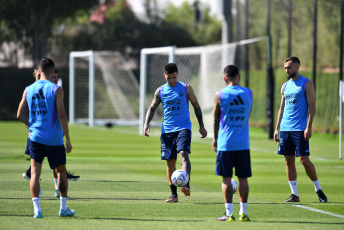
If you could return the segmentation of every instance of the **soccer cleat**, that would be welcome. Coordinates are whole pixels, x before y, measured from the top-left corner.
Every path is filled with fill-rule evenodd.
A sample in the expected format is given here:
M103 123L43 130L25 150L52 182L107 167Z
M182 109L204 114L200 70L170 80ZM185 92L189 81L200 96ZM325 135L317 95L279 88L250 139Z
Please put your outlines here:
M72 210L68 208L66 211L64 211L61 209L60 208L59 215L61 217L71 217L75 214L75 210Z
M31 178L31 168L29 168L26 172L22 174L23 178L27 179L28 180L32 179Z
M75 176L72 174L68 172L67 173L67 177L68 181L75 181L79 179L81 177L79 176Z
M326 196L321 189L316 192L318 196L320 202L325 203L327 202L327 197Z
M36 213L35 213L33 217L36 218L43 218L42 213L43 212L38 212Z
M170 198L165 201L168 203L174 203L178 202L178 197L173 195L172 195L169 197Z
M234 214L229 215L231 216L226 215L226 212L222 217L218 217L217 220L218 221L235 221L235 219Z
M182 187L181 191L182 191L185 197L190 196L190 188L188 187Z
M250 221L249 217L243 213L242 213L240 217L239 216L239 221Z
M291 194L291 196L286 200L283 202L300 202L300 201L299 197L293 194Z

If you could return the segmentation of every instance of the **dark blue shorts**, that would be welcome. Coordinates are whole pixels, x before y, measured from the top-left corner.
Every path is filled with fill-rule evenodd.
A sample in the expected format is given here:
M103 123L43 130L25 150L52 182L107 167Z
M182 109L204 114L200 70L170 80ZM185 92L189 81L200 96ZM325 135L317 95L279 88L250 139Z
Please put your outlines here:
M66 163L66 153L64 145L58 146L50 146L31 141L30 142L30 155L32 160L33 158L36 162L41 163L43 162L44 157L47 157L51 169L54 169L61 165L65 165Z
M181 130L176 132L166 133L161 134L161 160L177 159L177 153L182 150L189 152L187 153L191 153L190 149L191 143L191 131L187 129L186 129Z
M293 155L298 157L303 156L308 156L310 155L309 148L309 142L304 139L304 132L302 131L281 131L280 134L280 138L278 150L278 154L283 155Z
M29 155L30 155L30 138L27 138L27 143L26 148L24 154Z
M219 175L225 177L232 177L233 175L233 166L235 169L235 174L237 177L244 178L250 177L252 176L251 167L250 154L250 150L241 150L237 151L218 151L216 162L215 175Z

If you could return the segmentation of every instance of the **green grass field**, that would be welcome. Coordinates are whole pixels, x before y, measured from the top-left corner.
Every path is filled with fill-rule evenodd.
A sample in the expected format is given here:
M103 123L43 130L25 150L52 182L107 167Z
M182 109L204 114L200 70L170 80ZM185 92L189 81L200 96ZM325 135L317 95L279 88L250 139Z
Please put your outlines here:
M216 155L211 149L211 139L201 140L197 132L193 132L192 153L190 157L192 164L191 187L191 197L185 198L179 190L179 203L166 204L165 199L169 197L170 193L166 177L166 163L160 160L160 151L159 128L153 129L151 138L139 136L137 128L117 127L110 129L103 127L88 128L82 125L70 126L70 133L74 151L67 156L67 169L82 177L77 181L69 183L69 207L77 211L74 218L58 218L59 200L54 198L54 187L52 173L46 159L43 164L41 187L44 193L40 203L43 211L43 219L34 219L29 184L21 175L29 167L29 162L23 153L26 145L26 134L24 125L18 122L0 122L0 229L170 229L302 229L344 229L344 162L338 159L338 136L322 134L314 134L311 140L311 158L316 167L321 186L329 199L329 203L319 203L313 185L306 175L301 163L297 161L298 179L298 188L301 201L297 207L283 202L291 194L286 176L284 159L276 154L277 144L267 138L267 134L260 129L251 128L251 149L253 177L249 179L250 188L248 211L251 222L217 222L216 218L225 212L221 188L221 178L214 175L215 159ZM239 196L234 194L234 210L237 217L239 210Z

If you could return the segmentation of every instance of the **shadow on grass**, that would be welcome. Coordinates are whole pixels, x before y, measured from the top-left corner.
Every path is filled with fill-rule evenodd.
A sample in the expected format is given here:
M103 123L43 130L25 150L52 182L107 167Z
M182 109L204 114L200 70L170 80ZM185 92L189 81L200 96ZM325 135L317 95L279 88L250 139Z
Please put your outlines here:
M12 214L0 214L0 216L9 217L31 217L32 219L33 215L34 214L30 215L26 215Z
M260 221L252 220L249 222L262 223L269 223L274 224L278 223L285 224L315 224L332 225L343 225L343 222L339 222L335 223L331 222L332 223L326 222L319 222L303 221L294 221L290 220L286 221Z
M308 205L321 204L325 204L325 203L315 202L299 203L295 203L277 202L273 203L268 202L260 203L250 203L250 202L247 204L252 205ZM224 204L224 202L196 202L193 204L205 205L209 205ZM327 205L328 204L340 204L344 205L344 202L326 202ZM233 202L235 203L233 204L239 204L237 203Z
M165 199L160 199L142 198L116 198L110 197L112 198L100 197L88 197L78 198L72 197L74 198L68 198L68 200L133 200L142 201L146 200L157 201L162 201ZM0 198L0 200L29 200L33 199L30 197L26 197L28 198ZM60 200L57 198L46 198L42 197L41 200Z
M79 181L86 182L99 182L97 183L102 182L117 183L165 183L161 181L119 181L103 180L81 180Z
M110 217L103 217L105 218L99 217L90 217L86 218L77 218L79 219L83 219L104 220L112 220L129 221L139 221L156 222L206 222L203 220L198 220L200 219L194 220L189 220L171 219L167 220L161 219L144 219L130 218Z
M160 219L145 219L129 218L111 217L81 217L75 216L71 218L81 220L81 219L88 220L108 220L127 221L136 221L155 222L204 222L206 221L200 220L188 220L172 219L168 220ZM26 215L8 214L0 214L0 216L9 217L28 217L32 218L34 216L32 215ZM48 216L47 216L48 218L50 217Z

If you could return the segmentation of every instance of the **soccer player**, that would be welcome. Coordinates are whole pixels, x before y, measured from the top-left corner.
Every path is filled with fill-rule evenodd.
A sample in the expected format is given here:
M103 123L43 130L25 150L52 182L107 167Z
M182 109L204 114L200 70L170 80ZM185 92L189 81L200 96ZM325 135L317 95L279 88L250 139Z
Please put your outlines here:
M57 185L58 178L55 170L53 170L54 183L55 187L55 198L60 198L60 193L58 189L58 183ZM50 81L54 83L55 84L57 84L58 80L58 72L55 68L52 76L51 77ZM74 181L79 179L81 177L72 174L67 171L67 179L70 181ZM26 179L29 180L31 179L31 164L30 166L26 171L26 172L21 175ZM39 79L38 68L39 70L39 64L37 64L34 69L33 75L35 76L36 81L40 80ZM28 136L27 144L25 152L25 154L30 155L29 148L29 144L30 140ZM40 192L40 197L41 195L41 190Z
M221 217L217 218L218 221L234 221L235 219L233 212L233 190L231 182L233 174L233 166L235 169L235 174L238 178L239 182L239 192L240 202L239 221L249 221L247 214L247 205L249 189L248 177L252 177L250 157L249 130L249 126L248 122L252 106L252 90L239 86L240 77L239 70L235 65L229 65L224 68L224 80L227 87L216 92L215 97L215 102L213 110L214 124L214 134L212 148L217 153L215 173L217 175L222 176L222 192L224 197L226 213Z
M192 88L189 84L178 81L178 69L176 63L170 63L164 66L164 76L167 83L158 88L155 92L153 100L147 112L143 131L145 136L149 137L150 130L149 125L154 115L156 109L162 102L163 110L163 120L161 132L161 160L166 160L167 164L167 177L172 195L165 201L171 203L178 202L177 187L172 184L171 177L172 173L176 170L177 153L179 155L182 165L182 169L186 171L190 177L191 171L191 163L189 158L191 142L191 124L189 110L189 100L192 105L199 124L199 131L203 139L207 136L207 132L204 126L203 121L201 108ZM190 186L189 183L181 189L185 196L190 196Z
M57 85L49 81L54 71L54 63L51 59L45 58L40 61L39 68L40 80L29 86L24 91L23 96L18 108L17 116L25 125L29 126L31 166L32 171L31 174L30 187L34 209L34 218L42 218L42 211L39 202L39 196L40 186L39 181L43 159L47 156L51 169L56 170L58 177L58 185L61 195L59 217L73 216L76 211L68 209L67 202L68 182L66 172L66 153L71 152L72 147L69 135L67 116L65 112L63 100L63 89ZM63 135L66 139L66 149L64 145ZM29 110L29 116L26 115Z
M300 201L297 189L297 174L295 164L295 156L298 157L304 167L307 174L313 183L320 202L327 202L327 198L321 189L315 168L309 157L309 140L312 134L312 125L315 112L315 94L313 82L299 74L300 60L296 57L290 57L285 60L284 65L285 71L289 80L282 85L281 90L281 102L274 136L274 140L279 143L278 154L284 155L286 162L286 166L287 176L291 190L291 196L283 202L300 202Z

